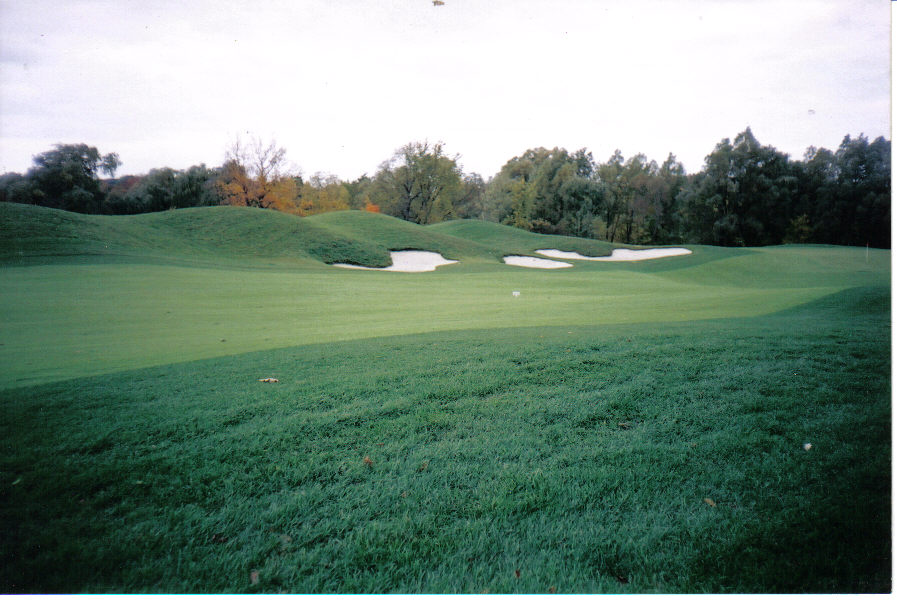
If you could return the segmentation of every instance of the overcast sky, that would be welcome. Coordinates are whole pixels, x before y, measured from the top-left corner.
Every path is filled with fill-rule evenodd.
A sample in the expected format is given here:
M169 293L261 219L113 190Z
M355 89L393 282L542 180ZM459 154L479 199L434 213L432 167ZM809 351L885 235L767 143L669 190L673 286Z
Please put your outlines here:
M588 148L602 162L618 147L627 158L640 151L660 163L673 151L691 173L699 170L717 142L750 126L758 139L799 159L809 144L835 149L845 134L890 137L890 3L886 0L637 0L447 0L439 7L430 0L156 1L0 0L0 172L28 170L33 156L59 143L88 143L104 153L117 151L123 162L119 175L143 173L154 167L221 164L227 144L247 132L283 145L291 162L307 176L321 170L349 180L374 171L396 148L415 140L443 141L449 154L459 154L464 170L490 177L510 158L534 147Z

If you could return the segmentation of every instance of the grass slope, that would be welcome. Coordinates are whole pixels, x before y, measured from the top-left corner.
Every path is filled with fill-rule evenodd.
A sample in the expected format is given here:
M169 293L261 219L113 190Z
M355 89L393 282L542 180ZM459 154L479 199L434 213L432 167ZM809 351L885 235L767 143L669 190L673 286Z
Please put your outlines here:
M273 211L231 207L213 207L181 210L122 217L83 215L34 206L1 203L0 209L0 262L6 265L110 261L123 262L168 262L194 264L222 263L228 265L251 262L255 267L261 258L282 265L304 264L311 260L329 262L350 259L389 264L387 248L360 239L341 237L306 220Z
M3 391L0 406L0 531L3 535L0 587L6 592L586 593L681 592L882 592L890 589L889 291L857 288L773 316L700 322L575 328L512 328L381 338L283 349ZM278 384L259 383L261 376L277 376Z
M250 263L256 268L261 260L280 266L308 265L309 259L325 263L344 262L374 266L390 265L388 250L415 249L434 250L452 258L501 260L502 250L384 215L355 211L328 213L304 219L274 211L233 207L206 207L122 217L77 214L35 206L0 202L0 265L28 265L52 262L117 261L167 261L179 264L207 264L211 261L225 264Z
M504 254L519 254L530 255L537 249L554 248L567 251L575 251L588 256L602 256L609 255L612 249L620 246L601 241L570 237L539 234L500 224L478 220L456 220L427 226L427 229L461 238L491 247L502 249Z
M455 260L475 260L500 261L502 256L501 249L448 234L431 227L424 227L389 216L358 211L340 211L317 215L307 218L311 223L348 238L361 239L392 250L419 249L438 252L447 258ZM352 262L363 264L357 260Z
M532 254L538 248L555 247L595 255L607 255L615 246L605 242L568 237L541 235L498 224L472 220L453 221L424 227L389 216L357 211L331 212L303 219L274 211L232 207L206 207L122 217L77 214L37 206L1 203L0 211L0 264L15 265L80 260L168 260L176 263L206 261L229 263L278 259L281 266L292 265L284 259L296 259L299 266L307 258L325 263L342 262L379 266L389 265L388 250L423 249L439 252L448 258L497 262L506 254Z

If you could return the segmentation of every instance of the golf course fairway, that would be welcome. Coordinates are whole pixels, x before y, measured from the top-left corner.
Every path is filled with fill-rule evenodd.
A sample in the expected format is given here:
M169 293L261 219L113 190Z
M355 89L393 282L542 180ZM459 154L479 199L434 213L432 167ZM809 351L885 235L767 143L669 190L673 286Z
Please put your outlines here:
M350 211L300 218L264 210L215 207L124 217L89 216L3 202L0 206L0 537L0 591L7 593L723 593L884 592L890 590L890 250L806 245L738 249L685 245L692 254L632 262L568 261L571 268L543 270L503 264L502 257L550 249L604 257L620 244L530 233L488 222L458 221L423 227L378 214ZM418 273L340 269L334 262L384 268L392 250L429 250L457 263Z

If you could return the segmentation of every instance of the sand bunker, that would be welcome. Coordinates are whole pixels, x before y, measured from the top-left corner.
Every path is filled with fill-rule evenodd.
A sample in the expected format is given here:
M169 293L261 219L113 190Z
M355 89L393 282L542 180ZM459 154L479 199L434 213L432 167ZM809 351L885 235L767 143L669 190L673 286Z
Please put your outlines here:
M543 249L535 251L539 254L553 258L598 261L635 261L685 255L691 254L692 251L684 248L658 248L654 249L633 250L629 249L615 249L610 256L598 257L591 257L582 255L576 252L561 251L553 249Z
M550 269L572 267L572 264L563 262L526 256L505 256L503 259L506 264L524 267L535 268Z
M377 268L341 263L333 263L334 266L352 269L358 269L384 271L405 272L421 272L434 271L439 266L457 263L458 261L445 259L441 254L429 251L407 251L391 251L390 254L392 261L392 265L381 268Z

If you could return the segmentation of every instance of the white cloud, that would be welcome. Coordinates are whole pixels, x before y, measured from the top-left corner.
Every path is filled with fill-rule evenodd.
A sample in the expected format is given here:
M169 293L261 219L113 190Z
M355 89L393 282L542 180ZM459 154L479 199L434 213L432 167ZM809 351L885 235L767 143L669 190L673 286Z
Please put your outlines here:
M277 139L306 174L328 170L348 179L372 171L400 145L416 139L444 140L450 152L461 154L465 169L492 176L507 159L535 146L587 147L602 161L618 147L628 156L640 151L661 162L671 150L694 172L721 137L732 137L749 124L760 140L798 157L808 145L835 147L845 134L889 135L889 7L883 2L793 1L610 2L529 0L449 0L439 8L427 0L258 2L142 2L0 2L0 170L27 170L31 156L58 142L85 142L122 155L124 172L139 172L165 165L181 168L200 162L219 164L228 141L243 131Z

